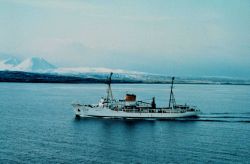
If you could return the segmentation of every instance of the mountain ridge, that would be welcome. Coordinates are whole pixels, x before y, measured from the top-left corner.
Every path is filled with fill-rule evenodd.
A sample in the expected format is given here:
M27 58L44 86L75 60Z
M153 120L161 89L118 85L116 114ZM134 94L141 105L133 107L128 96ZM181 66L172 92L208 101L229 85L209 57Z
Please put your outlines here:
M60 67L59 68L53 65L44 59L36 57L31 57L33 58L28 58L22 61L16 58L11 58L0 61L1 81L12 81L11 78L18 82L18 81L22 82L29 81L29 82L36 81L37 77L45 78L44 80L40 79L39 82L45 82L47 78L55 77L62 80L54 80L60 82L69 82L66 78L71 79L73 78L75 82L83 82L87 79L96 79L91 82L101 81L105 81L110 72L114 73L112 80L133 83L137 82L140 83L167 83L171 80L171 76L168 76L157 74L148 73L144 72L130 71L119 69L117 69L86 67L64 68ZM250 79L238 79L227 77L176 77L176 83L195 84L250 84ZM31 76L30 80L21 79L21 77L28 78L26 75L30 75ZM13 75L18 75L19 77L18 79ZM77 78L81 78L77 80Z

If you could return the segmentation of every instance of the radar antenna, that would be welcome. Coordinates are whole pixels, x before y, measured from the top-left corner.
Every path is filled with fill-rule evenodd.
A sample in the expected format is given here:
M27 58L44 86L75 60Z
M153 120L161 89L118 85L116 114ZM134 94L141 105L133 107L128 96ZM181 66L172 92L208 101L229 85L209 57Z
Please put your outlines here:
M111 86L113 72L111 72L109 77L107 77L107 82L106 83L108 84L107 93L107 100L113 100L113 96Z
M172 107L174 108L176 105L176 103L173 91L173 86L175 77L172 77L171 88L170 96L169 101L169 108Z

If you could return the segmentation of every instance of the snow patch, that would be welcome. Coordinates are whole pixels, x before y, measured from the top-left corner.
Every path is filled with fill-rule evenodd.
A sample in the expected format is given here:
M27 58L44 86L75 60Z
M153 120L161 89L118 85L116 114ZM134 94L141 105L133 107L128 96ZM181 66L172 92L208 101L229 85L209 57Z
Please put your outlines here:
M66 74L71 73L75 74L78 73L106 73L104 74L112 72L114 73L127 74L125 73L134 74L146 74L142 72L130 71L128 71L120 69L114 69L104 68L98 67L100 68L88 67L77 67L75 68L58 68L54 70L54 72L59 73L68 73Z

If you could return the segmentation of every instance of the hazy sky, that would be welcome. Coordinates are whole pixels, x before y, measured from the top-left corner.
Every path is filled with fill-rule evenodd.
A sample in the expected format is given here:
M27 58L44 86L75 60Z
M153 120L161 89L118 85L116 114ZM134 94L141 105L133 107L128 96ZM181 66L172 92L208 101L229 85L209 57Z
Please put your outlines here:
M87 1L79 0L0 0L0 53L6 53L15 55L22 58L36 56L43 57L53 64L58 66L77 67L84 66L118 68L164 74L168 75L201 76L221 76L250 77L250 0L143 0L111 0L113 1L92 0Z

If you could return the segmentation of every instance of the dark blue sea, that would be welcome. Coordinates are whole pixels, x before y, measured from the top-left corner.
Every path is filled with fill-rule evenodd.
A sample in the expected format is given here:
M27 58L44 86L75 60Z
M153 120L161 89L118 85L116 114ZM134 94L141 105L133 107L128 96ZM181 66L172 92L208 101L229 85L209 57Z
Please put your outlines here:
M103 84L40 84L18 83L0 83L0 163L121 163L250 163L250 86L238 85L175 85L174 91L177 103L185 103L198 106L202 113L199 118L171 120L123 120L101 119L76 119L72 110L71 103L77 100L86 103L96 103L106 92L106 86ZM145 100L150 99L155 96L157 105L162 106L167 105L169 96L170 85L134 84L113 84L113 93L116 98L123 98L125 93L133 93L137 94L138 99Z

